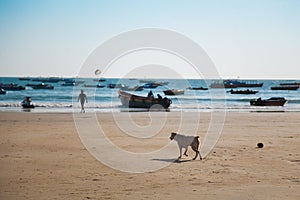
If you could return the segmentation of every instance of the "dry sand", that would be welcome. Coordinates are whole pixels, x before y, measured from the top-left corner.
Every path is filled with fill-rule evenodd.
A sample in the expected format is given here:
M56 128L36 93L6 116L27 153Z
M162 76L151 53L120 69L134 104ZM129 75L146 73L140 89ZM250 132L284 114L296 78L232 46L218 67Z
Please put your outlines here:
M81 142L77 133L72 114L66 113L9 113L1 112L0 119L0 199L231 199L300 199L300 113L227 113L226 119L222 133L218 143L210 154L203 160L175 163L157 171L137 174L118 171L104 165L89 154ZM129 138L118 129L110 113L98 113L99 120L104 126L109 138L117 145L129 151L150 151L169 142L169 132L178 128L176 122L181 114L169 112L167 116L166 126L155 139L147 141L147 146L133 140L128 143ZM199 123L199 133L201 137L209 127L211 113L201 113L201 119ZM142 126L150 122L148 113L132 113L133 119ZM257 142L263 142L265 146L261 149L256 148ZM189 158L183 158L189 160L194 154L189 150ZM127 116L123 113L118 113L121 118ZM84 118L91 114L83 114Z

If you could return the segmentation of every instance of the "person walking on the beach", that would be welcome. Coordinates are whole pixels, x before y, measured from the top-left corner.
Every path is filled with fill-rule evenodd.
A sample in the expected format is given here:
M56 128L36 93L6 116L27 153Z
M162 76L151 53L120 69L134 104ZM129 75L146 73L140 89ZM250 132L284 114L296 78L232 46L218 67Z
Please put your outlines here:
M81 105L81 112L79 113L85 113L84 106L85 101L87 104L88 102L87 97L83 92L85 91L81 90L81 92L78 97L78 101L80 101Z

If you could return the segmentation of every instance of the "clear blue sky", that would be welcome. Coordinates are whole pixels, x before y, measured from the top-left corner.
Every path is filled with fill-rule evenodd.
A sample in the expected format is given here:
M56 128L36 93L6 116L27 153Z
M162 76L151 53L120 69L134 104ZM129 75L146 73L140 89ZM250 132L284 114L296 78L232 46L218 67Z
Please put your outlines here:
M77 74L81 66L90 53L104 41L120 33L138 28L151 27L170 29L183 34L195 41L204 49L214 62L221 76L225 78L271 78L300 79L300 1L296 0L214 0L208 1L194 0L151 0L147 1L135 0L109 0L105 1L83 0L0 0L0 76L11 76L44 75L73 76Z

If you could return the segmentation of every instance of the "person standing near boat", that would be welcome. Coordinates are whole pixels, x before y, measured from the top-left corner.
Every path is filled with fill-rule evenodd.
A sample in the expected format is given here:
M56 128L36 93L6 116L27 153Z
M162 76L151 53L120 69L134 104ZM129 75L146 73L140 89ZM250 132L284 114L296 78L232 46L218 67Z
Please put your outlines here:
M85 113L84 105L86 101L86 103L88 103L87 96L85 95L83 90L81 90L81 92L78 97L78 101L80 101L81 105L81 112L79 113Z

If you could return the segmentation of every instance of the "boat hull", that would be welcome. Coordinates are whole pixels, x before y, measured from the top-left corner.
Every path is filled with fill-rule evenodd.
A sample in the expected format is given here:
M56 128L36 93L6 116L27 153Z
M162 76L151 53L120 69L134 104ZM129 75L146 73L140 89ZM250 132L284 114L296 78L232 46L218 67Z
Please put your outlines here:
M183 95L184 94L184 90L165 90L163 91L165 95Z
M150 98L134 95L120 90L119 93L119 97L121 101L122 105L131 108L146 108L148 109L156 105L159 106L163 107L165 109L169 108L172 102L170 99L166 98L159 99L157 98Z
M271 99L263 100L258 99L252 100L250 100L250 105L253 106L284 106L284 105L287 101L287 100L283 98L279 98L275 99L269 98Z

